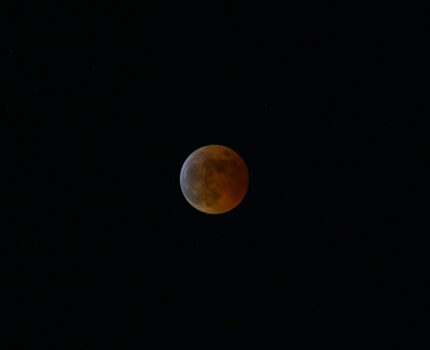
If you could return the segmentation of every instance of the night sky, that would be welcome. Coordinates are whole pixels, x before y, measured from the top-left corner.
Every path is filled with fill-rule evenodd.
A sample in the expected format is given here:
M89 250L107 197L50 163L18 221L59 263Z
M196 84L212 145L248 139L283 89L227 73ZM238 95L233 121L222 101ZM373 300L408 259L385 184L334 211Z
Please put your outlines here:
M8 101L13 121L2 131L2 138L11 141L7 187L15 193L8 200L11 213L20 213L13 248L18 250L4 261L8 270L15 277L7 304L14 310L9 327L19 327L20 337L33 343L31 349L64 349L74 343L74 348L159 349L383 349L388 343L411 345L423 326L417 320L418 311L403 300L421 294L413 281L419 280L421 258L413 249L409 226L401 219L418 211L416 203L405 200L416 177L411 169L416 153L406 151L407 144L424 142L407 131L415 125L410 116L420 112L414 99L425 95L416 86L423 75L412 69L419 47L422 22L412 12L352 6L329 8L325 3L302 6L294 2L271 8L249 4L245 7L172 4L157 9L138 3L67 5L61 2L48 8L15 6L6 25L6 42L2 48L7 67ZM248 194L238 208L221 215L207 215L191 207L182 194L178 179L183 162L194 149L211 144L225 145L239 153L248 166L250 177Z

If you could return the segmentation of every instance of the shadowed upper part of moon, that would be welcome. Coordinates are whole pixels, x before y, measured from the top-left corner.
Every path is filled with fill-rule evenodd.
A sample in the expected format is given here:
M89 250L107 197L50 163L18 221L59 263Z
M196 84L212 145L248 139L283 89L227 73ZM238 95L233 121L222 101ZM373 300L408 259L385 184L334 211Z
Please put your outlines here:
M243 199L247 191L249 180L247 167L242 158L234 151L224 146L218 145L208 145L200 148L193 152L186 160L181 170L180 179L180 183L183 194L190 204L199 210L208 213L215 214L227 212L237 206Z

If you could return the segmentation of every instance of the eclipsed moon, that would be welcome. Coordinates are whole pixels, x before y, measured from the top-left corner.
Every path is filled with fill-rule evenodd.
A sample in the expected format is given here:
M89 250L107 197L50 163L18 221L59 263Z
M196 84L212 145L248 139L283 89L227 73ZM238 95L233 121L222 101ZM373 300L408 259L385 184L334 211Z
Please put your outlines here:
M187 157L183 165L180 174L180 184L182 192L188 202L195 208L200 211L210 214L219 214L227 212L238 206L245 196L248 190L249 178L247 166L239 154L227 147L219 145L209 145L197 149Z

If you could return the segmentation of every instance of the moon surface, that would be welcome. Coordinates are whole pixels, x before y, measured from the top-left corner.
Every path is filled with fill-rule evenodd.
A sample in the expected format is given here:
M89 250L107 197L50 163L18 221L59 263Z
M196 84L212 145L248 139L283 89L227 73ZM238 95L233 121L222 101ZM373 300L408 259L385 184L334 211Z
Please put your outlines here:
M219 214L227 212L238 206L240 202L244 199L248 189L249 181L248 169L245 163L238 153L225 146L217 145L210 145L199 148L189 155L182 167L180 174L180 184L182 192L188 202L195 208L200 211L210 214Z

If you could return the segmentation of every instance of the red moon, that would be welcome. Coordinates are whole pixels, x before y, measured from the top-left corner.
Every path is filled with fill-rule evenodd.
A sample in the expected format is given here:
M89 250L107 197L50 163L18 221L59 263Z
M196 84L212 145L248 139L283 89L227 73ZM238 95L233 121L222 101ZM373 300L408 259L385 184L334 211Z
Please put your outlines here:
M186 199L192 206L198 210L208 214L221 214L229 211L235 208L244 198L247 192L249 183L249 178L247 166L239 154L227 147L219 145L209 145L197 149L187 157L183 165L180 174L180 184L182 192Z

